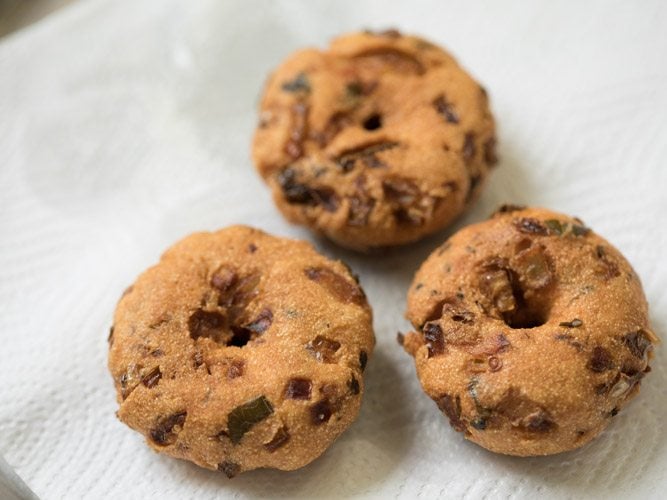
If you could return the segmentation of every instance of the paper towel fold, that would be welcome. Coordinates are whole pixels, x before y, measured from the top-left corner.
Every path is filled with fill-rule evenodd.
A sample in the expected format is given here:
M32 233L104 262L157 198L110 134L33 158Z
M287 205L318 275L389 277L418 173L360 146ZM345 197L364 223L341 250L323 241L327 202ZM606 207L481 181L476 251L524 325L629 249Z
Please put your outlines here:
M257 97L266 74L293 49L323 44L336 33L363 28L396 26L446 45L489 90L500 131L500 163L480 201L455 227L485 218L501 201L544 205L579 216L623 251L643 279L657 332L667 332L667 268L664 264L667 171L662 163L667 154L667 68L666 5L661 2L441 2L337 1L315 2L92 0L76 4L0 42L0 334L4 340L0 355L0 451L41 498L217 498L223 496L337 497L570 497L595 496L657 498L667 487L667 437L660 423L667 412L667 379L664 349L659 350L639 396L596 442L580 450L548 458L519 459L491 454L455 434L418 386L412 361L395 342L396 331L409 327L402 316L407 288L418 265L453 228L418 244L370 258L315 240L324 253L346 260L359 274L373 307L378 345L369 365L367 391L359 420L317 461L297 472L256 471L228 481L224 476L152 453L139 436L116 421L114 393L106 367L106 337L116 299L142 269L155 262L163 249L189 232L237 223L253 224L276 234L313 239L305 230L288 225L277 213L248 159Z

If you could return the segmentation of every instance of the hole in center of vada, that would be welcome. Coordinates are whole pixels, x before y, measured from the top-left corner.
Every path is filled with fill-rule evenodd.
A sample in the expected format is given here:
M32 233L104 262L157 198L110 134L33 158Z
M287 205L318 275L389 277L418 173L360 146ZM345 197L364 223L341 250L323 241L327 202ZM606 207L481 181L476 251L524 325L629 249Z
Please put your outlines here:
M547 292L552 281L550 266L541 248L533 247L523 249L518 255L513 258L511 264L504 258L494 258L485 262L481 268L479 285L482 292L488 300L490 309L495 311L494 316L500 316L507 325L514 329L524 329L535 328L543 325L548 321L552 303L551 294Z
M223 267L211 275L210 283L213 293L207 292L202 299L201 307L192 312L188 320L188 328L190 337L195 341L200 338L208 338L221 345L227 346L244 347L268 330L273 322L273 314L270 307L250 307L259 297L259 285L261 277L258 272L253 272L243 275L239 275L236 270L227 267Z
M548 308L541 304L537 303L527 303L523 300L519 300L517 306L516 310L509 314L503 314L503 320L510 328L517 329L526 329L535 328L544 325L548 319ZM519 294L517 298L522 298Z

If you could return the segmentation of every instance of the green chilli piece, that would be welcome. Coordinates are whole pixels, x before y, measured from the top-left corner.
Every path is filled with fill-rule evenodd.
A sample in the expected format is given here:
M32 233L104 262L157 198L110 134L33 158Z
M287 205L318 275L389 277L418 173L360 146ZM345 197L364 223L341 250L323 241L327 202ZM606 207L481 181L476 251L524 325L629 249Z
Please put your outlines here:
M229 437L234 444L238 444L241 440L245 433L249 431L253 426L266 418L273 413L273 406L265 396L261 396L236 408L229 413L227 425Z

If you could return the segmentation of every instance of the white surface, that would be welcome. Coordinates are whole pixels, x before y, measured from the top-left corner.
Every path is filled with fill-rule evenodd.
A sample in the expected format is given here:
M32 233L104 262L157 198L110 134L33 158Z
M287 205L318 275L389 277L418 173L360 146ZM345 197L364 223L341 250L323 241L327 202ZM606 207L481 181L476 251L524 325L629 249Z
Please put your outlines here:
M37 498L29 489L22 480L3 458L4 457L0 456L0 498L4 500L36 500Z
M395 332L408 328L403 316L406 289L417 266L449 232L382 257L360 257L317 240L324 253L346 259L359 273L374 308L378 347L368 369L367 393L359 420L323 457L299 472L256 471L233 479L152 453L137 435L116 420L114 393L106 367L107 335L115 303L123 289L170 244L192 231L239 223L252 224L278 234L312 239L306 231L286 224L278 215L248 159L257 97L266 73L291 51L305 45L323 45L334 34L360 28L394 26L424 35L448 47L489 90L499 126L501 162L479 204L456 225L481 220L503 201L539 204L577 215L622 250L643 279L657 333L667 333L667 268L665 264L667 201L667 4L663 2L418 2L302 2L86 0L0 42L0 377L0 452L41 498L173 498L359 496L379 497L610 497L663 498L667 487L667 435L662 424L667 410L666 348L659 349L639 398L618 416L606 433L585 449L549 458L519 459L490 454L456 434L419 388L411 359L396 345Z

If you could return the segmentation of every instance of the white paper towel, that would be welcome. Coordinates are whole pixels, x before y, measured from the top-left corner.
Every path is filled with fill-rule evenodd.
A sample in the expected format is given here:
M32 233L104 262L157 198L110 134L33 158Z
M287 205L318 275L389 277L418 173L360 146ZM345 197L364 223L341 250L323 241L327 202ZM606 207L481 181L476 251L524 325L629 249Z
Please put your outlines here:
M449 48L489 90L500 131L500 163L480 201L456 226L484 219L501 201L536 204L575 214L616 245L631 261L644 282L656 332L667 333L667 268L665 264L667 197L667 4L660 1L524 2L214 1L86 0L0 42L0 373L0 452L41 498L375 497L465 497L580 498L585 496L663 498L667 489L667 434L662 422L667 410L666 349L659 349L639 398L617 416L607 432L584 449L549 458L518 459L491 454L457 435L418 386L412 360L396 345L396 332L408 328L403 316L406 289L417 266L450 231L379 258L356 255L319 240L315 243L328 255L345 259L359 274L374 309L378 347L369 365L367 392L359 420L317 461L298 472L255 471L229 481L222 475L152 453L137 435L117 421L113 387L106 368L107 336L115 303L123 289L169 245L189 232L237 223L253 224L276 234L312 239L305 230L288 225L277 213L248 159L257 98L265 76L290 51L306 45L324 45L335 34L367 27L394 27L423 35Z

